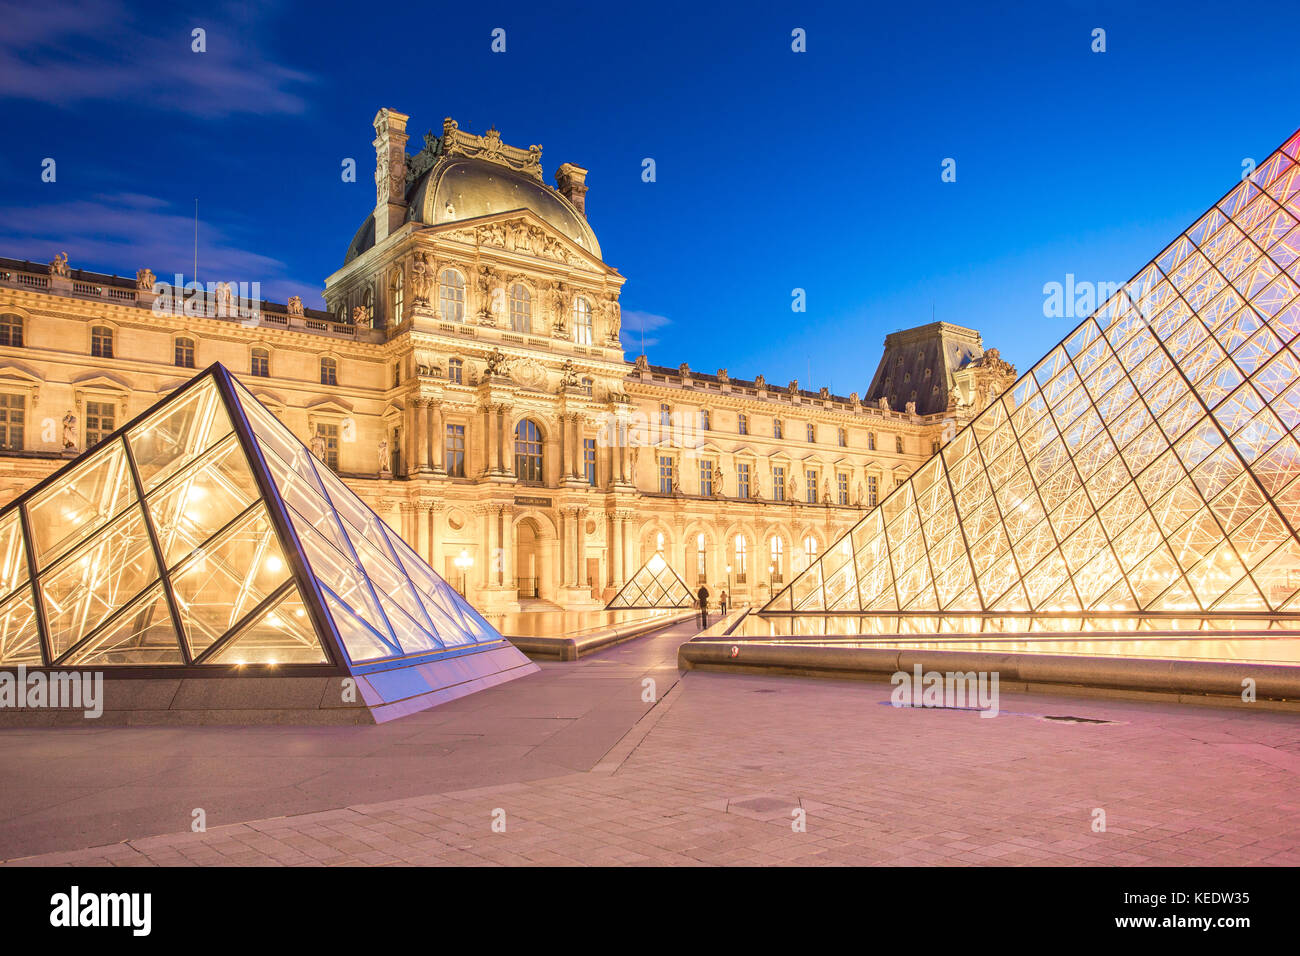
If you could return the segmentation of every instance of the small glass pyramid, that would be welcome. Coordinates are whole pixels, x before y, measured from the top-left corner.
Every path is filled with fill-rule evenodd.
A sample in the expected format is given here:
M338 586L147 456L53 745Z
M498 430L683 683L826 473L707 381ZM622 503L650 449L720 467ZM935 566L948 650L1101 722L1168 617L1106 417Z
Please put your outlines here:
M275 673L353 673L398 661L408 665L504 648L511 664L525 660L477 612L220 365L214 365L129 424L0 510L0 665L183 668L191 675L231 673L218 665L276 665Z
M1162 615L1208 618L1300 612L1300 244L1300 132L1224 197L770 602L764 613L867 613L928 615L938 625L971 614L1120 614L1135 620Z
M694 599L684 582L669 565L661 553L656 552L628 581L607 605L607 609L652 608L683 608L693 606Z

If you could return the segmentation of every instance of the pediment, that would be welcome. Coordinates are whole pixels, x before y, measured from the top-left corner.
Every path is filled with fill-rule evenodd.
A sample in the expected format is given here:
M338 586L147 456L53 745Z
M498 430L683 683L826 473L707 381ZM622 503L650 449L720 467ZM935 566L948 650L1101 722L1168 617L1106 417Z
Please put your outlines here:
M599 257L578 244L529 208L520 208L490 215L429 227L434 235L447 239L563 263L575 266L583 266L602 272L614 272Z
M311 413L324 414L334 414L346 416L354 414L354 409L350 403L346 403L331 397L320 397L304 406L305 410Z

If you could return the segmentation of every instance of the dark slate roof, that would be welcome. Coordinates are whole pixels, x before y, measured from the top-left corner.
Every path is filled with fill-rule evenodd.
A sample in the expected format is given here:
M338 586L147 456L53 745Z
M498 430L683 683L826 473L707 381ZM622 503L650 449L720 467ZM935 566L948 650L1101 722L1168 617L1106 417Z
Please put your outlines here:
M888 398L891 410L904 411L907 402L915 400L917 414L924 415L941 413L947 410L954 372L979 359L985 353L979 331L943 322L929 324L888 334L885 340L885 348L867 394L867 403L875 405L881 397Z

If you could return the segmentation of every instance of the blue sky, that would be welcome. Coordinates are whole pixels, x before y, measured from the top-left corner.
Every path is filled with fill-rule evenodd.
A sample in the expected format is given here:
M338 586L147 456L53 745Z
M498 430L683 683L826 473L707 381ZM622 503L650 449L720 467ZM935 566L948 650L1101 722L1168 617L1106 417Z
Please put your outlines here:
M1244 158L1260 161L1300 125L1290 86L1296 68L1294 4L1088 3L869 6L849 3L356 5L352 4L124 4L115 0L0 4L0 254L43 261L66 248L73 266L130 274L145 264L161 275L191 270L194 198L200 209L199 278L260 282L271 299L299 293L312 305L373 203L371 120L381 105L409 113L413 147L448 114L475 133L495 125L512 145L543 144L547 180L562 161L588 167L588 214L609 262L628 277L623 296L628 357L639 353L643 328L650 361L833 388L866 391L886 332L938 319L976 327L1023 371L1075 323L1043 316L1045 282L1126 280L1240 177ZM339 166L347 156L358 161L357 183L343 183ZM207 31L207 53L190 51L195 26ZM791 30L806 30L807 53L791 52ZM489 50L495 27L506 29L506 53ZM790 310L794 288L806 289L807 313ZM45 157L57 161L57 182L40 181ZM1091 52L1093 28L1106 30L1106 53ZM941 182L943 159L956 159L956 182ZM656 182L640 178L645 157L656 160Z

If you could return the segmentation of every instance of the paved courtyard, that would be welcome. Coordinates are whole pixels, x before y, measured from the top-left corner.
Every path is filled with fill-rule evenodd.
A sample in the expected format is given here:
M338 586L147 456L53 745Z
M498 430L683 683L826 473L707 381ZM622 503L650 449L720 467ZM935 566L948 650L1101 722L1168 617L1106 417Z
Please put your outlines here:
M21 865L332 864L1163 864L1300 865L1300 716L1136 701L1002 693L1000 717L987 720L970 711L894 709L885 684L676 671L676 647L695 629L681 625L573 663L545 663L541 673L387 725L367 728L179 728L0 731L0 857ZM190 832L194 809L206 813L207 832ZM658 703L642 701L644 678L654 679Z

